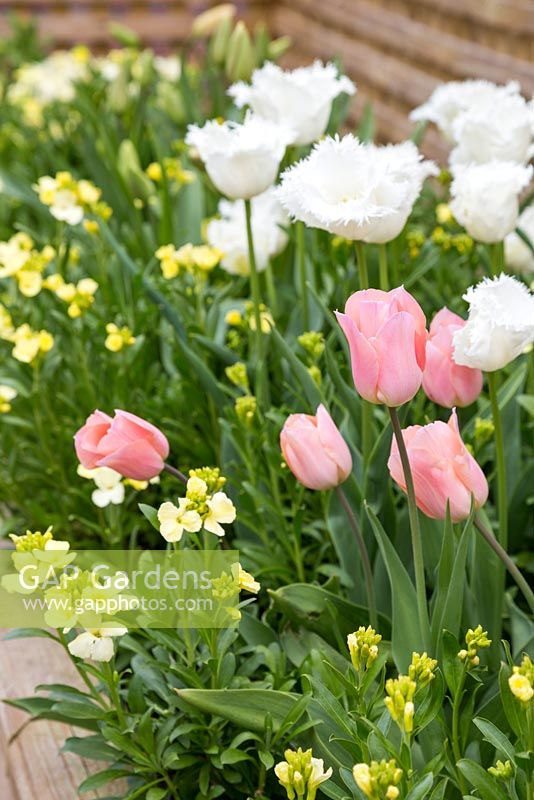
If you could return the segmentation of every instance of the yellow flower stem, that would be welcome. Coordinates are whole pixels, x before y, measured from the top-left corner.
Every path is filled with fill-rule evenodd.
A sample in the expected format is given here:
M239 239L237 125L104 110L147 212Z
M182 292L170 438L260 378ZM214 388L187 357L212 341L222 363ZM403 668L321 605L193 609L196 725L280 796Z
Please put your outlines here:
M304 332L310 329L310 319L309 296L307 282L305 242L305 226L303 222L297 220L296 225L296 242L298 269L299 274L302 308L302 324Z
M487 375L490 401L495 434L496 461L497 473L497 484L499 527L499 532L498 539L503 548L506 550L508 543L508 527L507 494L506 468L502 422L498 400L497 381L495 372L489 372Z
M371 624L374 629L378 629L378 621L374 589L372 569L366 546L360 528L359 524L347 498L341 487L337 486L335 490L340 503L344 510L355 538L359 550L364 576L369 614Z
M179 480L184 484L187 484L187 478L182 472L177 469L166 463L165 462L163 469L175 477Z
M378 245L379 267L379 279L380 289L384 291L389 291L388 262L387 245L384 243Z
M467 669L465 659L462 665L462 671L457 691L454 697L453 703L452 722L452 747L455 760L457 763L462 757L460 746L459 727L460 708L463 695L463 691ZM467 787L462 774L457 768L457 776L462 795L466 797L467 791Z
M531 589L528 583L516 565L504 549L490 530L488 530L478 515L474 519L475 526L489 546L492 548L513 578L526 600L532 613L534 614L534 593Z
M396 408L387 407L389 412L403 470L406 486L411 534L416 589L418 617L423 647L430 653L430 628L426 595L424 563L421 534L412 473L408 455L401 428Z

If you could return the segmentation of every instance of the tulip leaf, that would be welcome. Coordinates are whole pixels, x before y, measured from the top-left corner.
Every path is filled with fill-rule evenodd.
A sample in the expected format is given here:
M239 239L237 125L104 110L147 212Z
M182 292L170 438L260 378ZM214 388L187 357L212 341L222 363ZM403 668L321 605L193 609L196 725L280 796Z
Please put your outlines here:
M406 796L406 800L423 800L430 791L432 787L434 778L433 773L428 773L421 780L417 782Z
M436 649L441 638L442 631L446 629L456 634L460 628L465 582L465 571L467 558L473 527L472 521L474 510L473 509L457 545L454 541L454 536L452 525L445 527L444 537L452 537L456 551L445 597L443 599L443 604L436 604L432 621L432 640Z
M378 519L370 507L366 503L366 511L387 569L390 582L392 598L392 656L399 671L405 671L410 661L412 652L416 651L421 652L423 645L423 638L420 628L417 613L417 602L415 588L400 558Z
M269 593L275 609L279 610L295 623L321 636L331 645L336 646L350 633L361 625L367 626L369 622L368 609L348 601L323 588L309 584L291 584ZM386 640L389 636L392 625L385 615L378 613L379 629Z
M271 334L274 343L281 355L287 362L292 372L297 379L304 393L306 399L310 406L310 410L314 413L319 405L323 402L323 397L317 385L311 376L303 362L299 359L291 349L286 341L275 328L271 328Z

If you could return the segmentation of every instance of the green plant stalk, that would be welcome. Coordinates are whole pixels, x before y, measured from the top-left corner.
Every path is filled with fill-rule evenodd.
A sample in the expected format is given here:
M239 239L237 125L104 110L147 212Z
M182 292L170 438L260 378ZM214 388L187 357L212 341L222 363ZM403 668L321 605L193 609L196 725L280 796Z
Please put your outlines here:
M454 757L456 762L460 761L462 757L460 746L459 729L459 723L460 709L463 693L463 689L466 676L466 662L464 661L462 667L462 672L457 691L455 695L453 703L452 724L452 746ZM467 787L463 776L461 772L457 769L457 775L462 795L465 796L467 793Z
M403 470L406 486L411 534L416 588L418 618L424 647L430 652L430 628L426 595L424 563L421 534L412 473L406 448L396 408L388 407L394 433L398 448Z
M310 308L309 295L307 281L305 243L305 226L303 222L297 220L296 225L296 244L298 269L301 295L302 309L302 323L304 331L308 331L310 324Z
M278 311L278 306L275 282L274 280L272 264L271 260L269 260L265 272L265 281L269 306L272 316L276 319Z
M523 595L532 613L534 614L534 593L526 580L516 565L504 549L490 530L489 531L477 515L474 521L476 527L484 539L495 552L510 574L513 578Z
M379 279L380 289L384 291L389 291L388 262L387 245L384 243L378 245L379 265Z
M367 261L364 242L356 241L355 246L359 276L360 284L360 290L369 289L369 281L367 265Z
M490 264L492 277L498 276L504 269L504 243L503 241L497 242L490 245Z
M507 488L505 455L502 422L498 401L497 384L495 372L488 372L487 377L492 415L494 425L495 437L497 480L498 512L499 524L498 541L506 551L508 542Z
M114 670L110 662L105 662L103 665L103 669L102 674L109 690L110 695L110 699L116 712L119 723L124 730L126 727L126 720L119 693L115 680L114 674Z
M255 340L257 364L256 365L256 376L265 369L264 360L264 339L261 326L261 302L260 285L255 256L252 227L252 216L251 201L246 198L245 203L246 228L247 234L250 273L250 282L252 299L254 310L255 328ZM257 377L255 382L259 383Z
M363 461L363 471L365 475L368 464L372 447L372 404L362 398L361 439L361 449ZM369 288L369 282L365 246L363 242L355 241L355 247L359 274L360 286L360 290L364 290Z
M378 629L378 621L374 589L372 569L369 557L359 524L347 498L341 487L339 485L335 490L338 498L344 510L350 525L351 529L354 534L359 551L363 569L369 615L372 627L376 630Z

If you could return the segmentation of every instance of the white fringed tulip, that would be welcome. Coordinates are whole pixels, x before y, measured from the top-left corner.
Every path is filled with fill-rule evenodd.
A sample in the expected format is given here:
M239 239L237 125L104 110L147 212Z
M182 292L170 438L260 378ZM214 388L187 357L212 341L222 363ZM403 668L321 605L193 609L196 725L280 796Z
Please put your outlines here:
M521 281L504 273L493 279L486 278L475 286L469 288L464 298L470 305L468 320L464 327L456 332L453 339L453 360L459 365L491 372L504 367L522 353L528 345L534 341L534 296Z
M262 193L274 183L286 148L292 138L291 132L272 123L249 114L242 124L229 121L221 123L215 120L210 120L202 127L189 125L185 143L196 148L210 178L217 189L231 199L249 199Z
M68 649L71 655L84 659L88 659L100 662L109 662L113 656L114 650L113 637L117 637L125 635L129 630L125 627L108 628L104 627L100 628L90 629L80 634L72 641L68 645Z
M506 266L519 273L526 274L534 272L534 254L532 250L515 231L507 235L505 242L505 260ZM516 227L519 228L529 239L534 246L534 204L524 209L518 218Z
M516 226L519 212L518 195L530 182L532 174L532 166L525 167L512 162L490 162L459 167L453 171L450 208L457 221L464 226L471 237L481 242L490 243L501 242Z
M285 72L276 64L268 62L260 69L254 71L250 84L240 82L231 86L228 92L239 108L247 106L259 117L285 126L293 130L294 134L292 144L307 145L321 137L325 132L330 116L333 101L340 93L355 94L356 88L354 84L348 77L339 75L336 66L331 63L325 64L317 60L312 65Z
M231 202L223 199L219 204L220 219L212 219L208 224L206 233L208 243L223 253L220 265L228 274L247 276L250 271L244 207L241 201ZM278 201L274 188L270 188L265 192L252 199L252 228L257 269L261 271L265 270L271 258L280 253L286 247L288 236L281 226L288 225L288 217Z
M526 163L530 158L533 133L533 106L521 96L519 83L513 82L501 86L482 80L444 83L437 87L427 102L413 111L410 116L417 121L426 120L435 123L449 142L455 145L450 157L451 164L455 166L460 164L483 163L494 160L511 161Z
M413 142L381 147L361 143L350 133L342 138L327 138L315 145L310 155L283 173L278 195L281 202L292 218L303 221L308 226L322 229L349 239L373 243L383 243L394 239L404 227L426 177L438 171L434 164L423 159Z

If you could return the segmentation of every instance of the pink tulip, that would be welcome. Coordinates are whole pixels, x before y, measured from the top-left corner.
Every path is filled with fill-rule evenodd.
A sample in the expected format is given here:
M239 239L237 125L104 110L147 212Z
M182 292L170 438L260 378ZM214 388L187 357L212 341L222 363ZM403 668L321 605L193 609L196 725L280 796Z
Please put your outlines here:
M402 286L388 292L372 289L358 291L350 296L345 307L345 313L335 312L349 344L353 378L357 390L364 399L376 404L382 403L391 407L399 406L413 398L421 385L425 360L425 349L427 336L425 315L417 302Z
M108 467L115 470L125 477L137 480L148 480L159 474L164 466L164 461L169 452L169 444L163 433L156 427L134 414L117 409L113 418L96 409L88 418L84 426L74 436L76 453L81 464L87 468Z
M317 490L327 490L335 487L345 481L352 469L352 457L347 445L325 407L321 404L318 408L315 416L304 414L292 414L287 418L280 435L280 444L285 461L296 478L307 488Z
M435 316L430 327L428 340L426 346L426 362L423 377L423 388L429 399L442 406L450 408L454 406L466 406L474 402L481 392L483 384L483 376L480 370L458 365L453 361L453 337L455 332L463 328L467 322L444 307Z
M486 501L488 494L488 485L482 469L468 451L461 438L455 409L454 408L448 423L437 421L424 426L414 425L403 430L403 435L413 476L417 507L429 517L436 519L445 519L448 500L452 521L457 522L467 518L470 512L472 494L476 508L480 508ZM388 465L391 476L404 492L406 490L405 479L396 440L393 439Z

